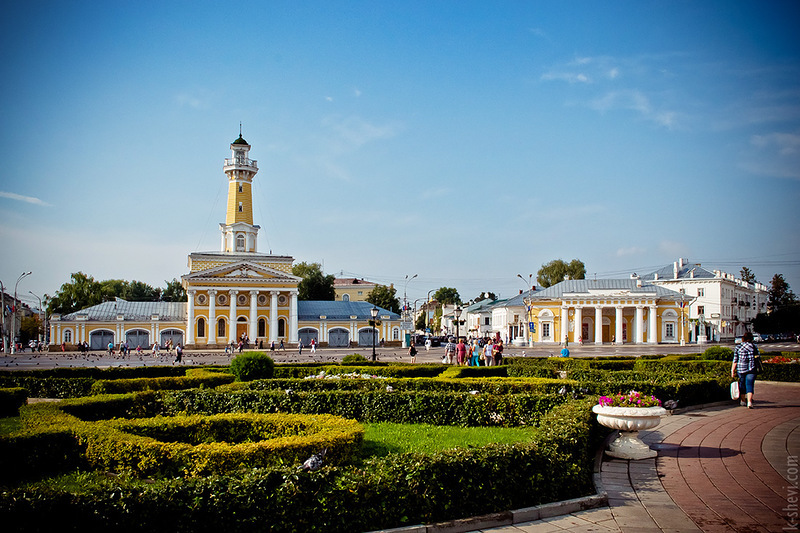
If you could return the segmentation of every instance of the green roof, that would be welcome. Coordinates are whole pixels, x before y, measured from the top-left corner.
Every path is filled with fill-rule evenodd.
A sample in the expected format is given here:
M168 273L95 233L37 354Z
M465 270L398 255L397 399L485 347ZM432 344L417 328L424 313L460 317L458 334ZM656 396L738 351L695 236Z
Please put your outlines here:
M238 145L248 145L247 141L243 139L242 135L240 133L240 136L231 144Z

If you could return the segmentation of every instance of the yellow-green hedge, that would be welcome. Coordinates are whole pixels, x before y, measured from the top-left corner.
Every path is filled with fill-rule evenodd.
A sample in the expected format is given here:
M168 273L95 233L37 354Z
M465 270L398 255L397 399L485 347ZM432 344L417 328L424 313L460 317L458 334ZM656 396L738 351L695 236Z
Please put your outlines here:
M235 378L232 374L211 371L203 369L189 369L186 376L170 377L156 377L102 380L95 381L91 387L90 394L94 395L107 394L119 394L147 390L178 390L202 387L212 388L233 382Z

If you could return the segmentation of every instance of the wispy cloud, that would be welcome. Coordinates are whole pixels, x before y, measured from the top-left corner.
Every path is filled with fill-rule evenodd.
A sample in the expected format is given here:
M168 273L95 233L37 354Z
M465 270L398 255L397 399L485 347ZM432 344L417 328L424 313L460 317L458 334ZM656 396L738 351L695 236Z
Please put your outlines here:
M796 155L800 150L800 135L785 133L772 133L764 135L753 135L751 138L751 144L760 148L774 148L779 155L786 156Z
M751 150L745 154L745 162L740 165L747 171L757 175L787 178L800 179L800 133L772 132L770 133L752 135L750 139Z
M686 244L680 242L664 240L659 243L658 248L660 252L667 255L671 257L684 257L688 256L688 248Z
M345 118L337 117L329 117L323 120L323 125L335 134L334 142L338 145L339 149L345 150L358 148L372 141L393 137L397 130L397 126L390 124L379 125L371 123L359 117L350 116Z
M589 107L600 112L607 112L619 109L629 110L636 112L645 119L666 127L670 128L676 125L677 117L677 113L671 110L655 109L648 96L639 90L626 90L622 91L612 91L607 93L600 97L596 98L589 103Z
M565 81L569 83L590 83L591 81L587 75L583 73L559 72L549 72L542 75L541 79L545 81Z
M179 106L184 107L184 106L196 109L207 109L209 106L210 98L207 96L200 96L186 92L176 94L175 99Z
M32 204L37 205L50 207L52 205L38 198L34 197L25 196L13 193L2 191L0 191L0 197Z
M624 248L619 248L616 253L616 256L620 257L640 255L644 255L647 251L647 249L641 247L635 246L631 246Z

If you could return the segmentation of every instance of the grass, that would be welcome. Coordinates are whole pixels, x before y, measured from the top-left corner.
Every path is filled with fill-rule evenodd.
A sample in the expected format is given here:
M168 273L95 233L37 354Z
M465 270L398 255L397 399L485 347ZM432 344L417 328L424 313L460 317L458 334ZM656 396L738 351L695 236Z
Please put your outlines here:
M362 456L383 456L393 453L402 453L411 452L432 453L459 447L465 448L478 447L493 443L510 444L532 440L534 429L528 428L472 427L438 426L423 424L401 424L384 422L380 423L365 424L365 433L362 451Z

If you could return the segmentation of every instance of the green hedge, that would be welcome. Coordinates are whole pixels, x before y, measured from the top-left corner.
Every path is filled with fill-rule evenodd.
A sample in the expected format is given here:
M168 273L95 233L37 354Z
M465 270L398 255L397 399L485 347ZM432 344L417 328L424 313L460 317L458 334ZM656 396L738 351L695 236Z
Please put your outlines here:
M138 391L149 390L184 389L202 387L215 387L234 382L235 377L229 374L201 369L188 369L185 376L137 378L108 380L98 380L93 383L89 393L93 395L104 394L119 394Z
M371 459L361 464L324 467L316 472L302 472L293 467L256 469L242 474L164 481L142 486L127 485L119 480L106 482L97 488L71 493L35 487L5 491L0 496L0 520L9 530L52 531L52 517L57 515L59 530L89 532L113 529L119 533L130 531L217 532L284 531L334 532L367 531L413 524L435 522L528 506L590 494L594 451L600 436L592 414L590 401L564 403L546 415L532 443L452 450L434 454L403 454Z
M28 391L24 388L16 387L14 388L4 388L0 389L0 417L14 417L19 415L19 408L27 403Z

